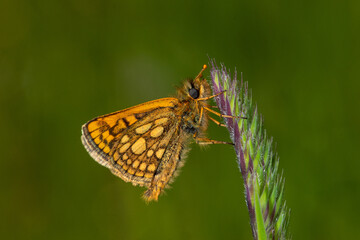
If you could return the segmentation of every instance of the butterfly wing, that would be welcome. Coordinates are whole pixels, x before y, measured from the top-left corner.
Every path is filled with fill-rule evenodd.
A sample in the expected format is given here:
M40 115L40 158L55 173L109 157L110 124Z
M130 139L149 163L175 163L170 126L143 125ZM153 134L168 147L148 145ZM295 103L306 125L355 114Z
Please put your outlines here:
M82 130L82 141L86 149L95 160L102 165L108 168L116 175L123 179L124 181L131 182L135 185L150 186L156 171L166 151L173 140L177 138L173 136L179 134L179 123L175 109L180 100L174 98L163 98L138 105L124 110L98 117L83 125Z

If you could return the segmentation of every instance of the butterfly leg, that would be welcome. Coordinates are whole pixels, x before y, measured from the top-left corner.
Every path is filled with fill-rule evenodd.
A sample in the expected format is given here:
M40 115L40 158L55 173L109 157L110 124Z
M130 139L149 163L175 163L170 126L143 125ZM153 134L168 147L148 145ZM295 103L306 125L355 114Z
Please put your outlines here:
M219 126L224 127L226 127L226 125L221 123L213 118L209 116L208 117L209 119L213 121L213 122Z
M234 145L233 143L221 141L209 139L209 138L202 137L198 137L196 132L195 134L194 132L193 138L195 139L196 143L202 145L219 144L223 144Z
M196 143L200 144L201 145L219 144L223 144L234 145L233 143L221 141L213 140L208 138L204 138L196 137L195 139Z
M201 108L200 111L200 117L199 122L201 123L203 116L203 108Z
M207 107L203 107L204 109L220 117L227 118L236 118L247 119L246 117L238 116L236 116L224 115L213 110Z

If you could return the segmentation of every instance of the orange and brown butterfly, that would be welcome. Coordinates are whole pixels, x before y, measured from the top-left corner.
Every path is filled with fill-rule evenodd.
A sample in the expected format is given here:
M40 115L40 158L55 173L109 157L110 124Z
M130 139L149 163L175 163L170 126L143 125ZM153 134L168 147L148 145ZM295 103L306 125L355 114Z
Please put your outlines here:
M222 117L232 117L221 115L208 107L207 100L218 95L211 95L211 90L207 81L201 77L206 68L205 64L201 71L195 79L185 81L176 98L164 98L151 101L123 110L97 117L83 125L81 140L89 154L100 164L110 169L111 172L125 181L137 185L144 186L148 188L144 195L145 201L157 200L160 194L173 178L177 170L183 165L184 157L189 140L193 138L198 144L226 144L226 142L212 140L204 137L204 132L207 127L207 119L209 118L219 125L220 123L207 115L207 111Z

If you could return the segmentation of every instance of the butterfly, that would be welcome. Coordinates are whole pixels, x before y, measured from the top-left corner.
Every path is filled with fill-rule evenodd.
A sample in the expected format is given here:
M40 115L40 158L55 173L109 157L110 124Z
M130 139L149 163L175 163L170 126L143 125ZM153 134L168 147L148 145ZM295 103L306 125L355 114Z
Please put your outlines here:
M176 172L182 167L189 140L193 139L200 144L232 144L225 142L213 140L204 137L204 133L207 128L208 118L221 126L220 122L208 116L208 111L222 117L233 117L220 114L212 109L206 101L225 92L211 96L211 88L207 81L202 77L202 73L207 68L205 64L195 79L186 80L182 88L178 89L177 97L161 98L119 111L94 118L82 126L82 142L88 152L97 162L106 167L115 175L127 182L148 188L143 196L146 201L158 200L159 195L163 190L173 179Z

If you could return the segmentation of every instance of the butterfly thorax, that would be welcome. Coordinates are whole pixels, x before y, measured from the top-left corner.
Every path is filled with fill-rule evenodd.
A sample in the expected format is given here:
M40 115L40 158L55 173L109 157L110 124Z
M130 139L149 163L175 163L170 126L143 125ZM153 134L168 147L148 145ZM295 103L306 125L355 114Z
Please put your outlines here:
M197 102L193 100L185 100L179 103L179 114L181 118L180 125L182 130L189 134L194 134L199 132L199 130L202 130L202 125L203 127L206 122L206 116L204 116L204 113L201 113L201 108L204 103ZM203 116L200 115L202 114Z
M181 128L187 133L192 134L196 134L205 130L207 123L207 115L202 111L203 107L207 107L207 102L203 100L197 100L210 96L211 92L210 86L205 79L196 78L195 80L190 79L185 82L183 88L178 90L178 97L180 101L178 113L179 112L181 116Z

